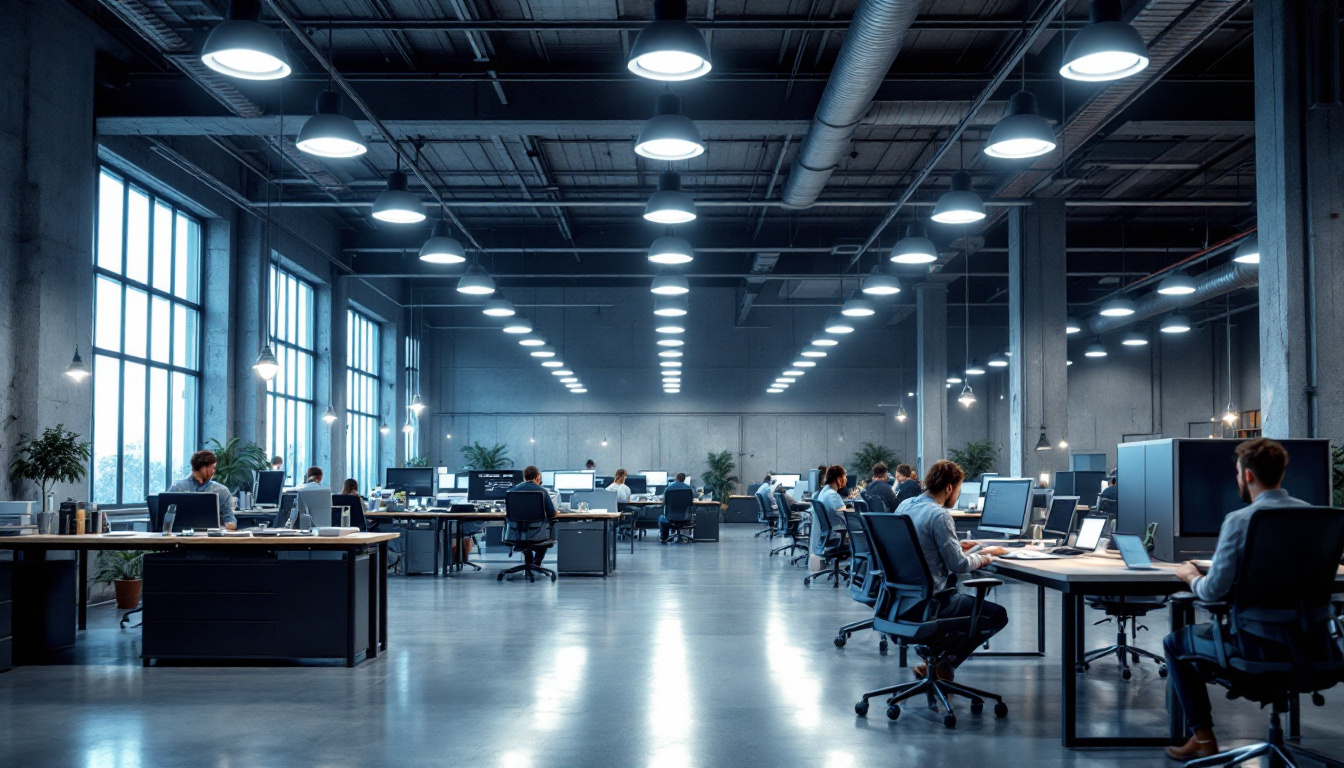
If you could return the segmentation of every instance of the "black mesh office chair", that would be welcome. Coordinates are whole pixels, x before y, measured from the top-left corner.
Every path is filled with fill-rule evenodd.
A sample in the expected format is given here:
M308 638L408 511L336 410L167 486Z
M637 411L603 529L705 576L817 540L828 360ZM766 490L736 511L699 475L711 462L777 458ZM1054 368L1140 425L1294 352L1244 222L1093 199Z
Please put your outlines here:
M1286 744L1280 718L1296 695L1310 694L1315 706L1325 705L1321 692L1344 680L1344 655L1339 644L1344 628L1337 603L1332 603L1338 565L1344 552L1344 510L1322 507L1292 507L1257 510L1250 519L1245 553L1233 583L1231 602L1202 603L1186 592L1172 597L1180 610L1190 611L1192 605L1207 609L1214 618L1212 635L1217 657L1201 666L1213 681L1227 689L1229 698L1245 698L1271 708L1267 741L1184 763L1189 768L1236 764L1266 756L1274 766L1336 765L1339 761L1308 751L1296 744Z
M856 514L846 514L845 519L851 550L849 595L853 599L871 608L876 602L883 579L881 569L873 558L867 535L862 526L861 515L867 511L859 508L861 501L854 501ZM843 648L851 635L855 632L873 628L873 617L865 620L845 625L840 628L834 642L836 647ZM880 635L879 652L887 653L889 643L886 635Z
M833 588L838 588L845 575L842 569L842 563L848 559L850 552L845 533L844 522L839 515L833 516L821 502L815 499L811 501L813 525L818 527L818 533L823 544L820 556L823 560L823 569L804 578L804 584L808 585L816 578L833 579ZM831 564L830 568L825 567L826 562Z
M549 576L553 583L556 579L556 572L529 562L528 554L534 551L548 549L554 545L553 524L548 518L545 503L545 496L542 492L526 491L511 491L506 494L505 507L505 527L502 541L511 551L523 553L523 563L500 572L496 581L503 581L508 574L524 572L531 583L535 581L534 572Z
M339 524L342 508L349 508L351 526L357 528L361 531L370 531L369 524L365 515L365 510L363 500L358 494L334 494L332 498L333 516L333 524Z
M883 500L875 495L871 494L866 490L860 491L860 498L865 502L868 507L867 511L874 512L890 512Z
M1115 655L1120 666L1122 679L1129 680L1132 676L1130 661L1137 663L1145 657L1158 663L1158 676L1167 677L1167 670L1164 656L1130 644L1129 638L1137 638L1138 631L1149 629L1144 625L1139 624L1139 620L1151 612L1165 608L1167 604L1166 597L1087 597L1086 602L1091 607L1105 612L1107 617L1097 621L1095 625L1116 621L1117 637L1115 644L1086 652L1078 666L1080 672L1089 670L1092 662L1110 655Z
M768 538L773 539L777 533L776 528L779 514L776 511L771 509L765 498L758 494L753 494L756 500L758 508L758 522L762 524L764 528L756 533L754 538L764 534L769 534Z
M926 678L865 693L854 708L857 715L866 717L870 698L887 695L887 717L894 721L901 713L899 702L921 693L925 693L930 709L942 708L944 726L955 727L956 717L948 696L957 695L969 698L973 715L981 712L987 698L995 701L995 716L1007 716L1007 706L998 695L939 678L936 670L946 662L956 644L964 638L977 636L981 608L989 589L1003 583L996 578L982 578L965 581L963 585L975 590L975 603L970 616L940 619L937 612L941 597L957 590L953 587L934 593L931 573L923 555L913 523L908 516L885 513L869 513L860 515L871 551L883 573L883 582L876 602L873 629L913 647L926 664Z
M800 557L805 558L808 551L805 536L801 533L802 525L802 516L793 514L786 496L782 493L776 493L776 502L780 511L775 518L774 536L786 539L788 543L774 549L769 553L772 557L776 554L783 552L787 556L796 551L802 553ZM793 562L797 562L798 558L794 558Z
M694 522L693 508L694 492L689 489L673 489L664 493L663 515L670 528L668 542L673 543L680 541L692 544L693 538L682 531L687 528L693 528Z

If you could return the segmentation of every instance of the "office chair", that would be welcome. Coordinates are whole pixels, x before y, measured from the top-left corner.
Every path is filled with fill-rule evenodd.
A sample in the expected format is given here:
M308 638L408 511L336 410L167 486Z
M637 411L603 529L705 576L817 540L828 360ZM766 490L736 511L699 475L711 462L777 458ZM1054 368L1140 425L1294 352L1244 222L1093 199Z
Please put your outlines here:
M758 508L758 523L762 524L765 528L755 534L754 538L758 537L763 534L768 534L768 539L773 539L777 534L776 527L778 519L778 513L770 509L764 498L758 494L753 494L757 502Z
M511 551L523 553L523 563L500 572L496 580L502 582L507 574L522 572L527 575L529 582L535 582L534 572L549 576L552 582L556 581L556 573L552 570L530 563L527 556L530 552L547 549L554 545L553 524L548 518L543 493L531 491L511 491L506 494L505 515L506 524L502 541ZM534 537L544 531L547 538L538 539Z
M654 505L640 505L633 523L634 530L639 534L642 539L645 532L651 530L657 530L661 507Z
M694 491L687 489L675 489L664 493L663 516L670 527L668 543L674 543L679 540L688 543L693 543L693 538L682 532L685 528L693 528L694 522L693 509Z
M873 629L915 648L917 654L924 660L927 672L925 678L865 693L853 709L860 718L867 715L870 698L887 695L887 717L893 721L901 715L899 702L921 693L925 694L930 709L944 711L943 724L950 729L956 726L956 716L948 697L958 695L970 699L972 714L980 714L987 698L995 701L994 714L1001 718L1007 715L1007 706L998 695L939 678L937 670L948 658L957 642L967 637L975 637L985 595L990 588L1003 584L998 578L980 578L966 581L962 584L975 590L975 602L970 617L938 618L938 608L942 598L957 591L953 587L934 593L931 573L926 562L912 521L908 516L868 512L860 516L873 555L882 571L883 580L875 606Z
M366 532L371 530L365 514L363 499L357 494L334 494L332 498L333 512L333 523L337 525L340 521L339 516L339 507L349 507L351 526Z
M1280 718L1299 694L1310 694L1315 706L1325 705L1321 692L1344 680L1344 653L1338 643L1344 624L1332 595L1336 590L1336 573L1344 548L1344 511L1323 507L1293 507L1256 510L1250 519L1245 553L1234 580L1230 602L1202 603L1189 593L1180 593L1171 599L1189 616L1197 605L1213 615L1212 634L1217 656L1200 667L1214 682L1226 688L1229 698L1243 698L1271 708L1267 741L1184 763L1189 768L1238 764L1266 756L1267 764L1295 768L1299 765L1338 764L1336 760L1285 742Z
M795 519L784 494L778 493L776 501L780 510L775 519L774 536L788 539L788 543L783 546L773 549L770 553L771 557L781 552L791 554L795 551L803 552L798 558L794 558L791 562L795 563L801 558L806 558L808 551L808 546L799 540L805 538L801 532L802 522L801 515Z
M1158 677L1166 677L1168 673L1164 656L1155 653L1128 643L1128 636L1137 639L1137 632L1148 627L1138 624L1138 620L1150 612L1164 608L1167 604L1166 597L1108 597L1090 597L1086 599L1087 604L1094 609L1103 610L1107 616L1093 624L1098 625L1115 620L1117 628L1117 638L1115 644L1086 652L1078 665L1078 671L1084 672L1090 669L1091 663L1112 654L1117 657L1121 670L1122 679L1129 680L1132 676L1130 661L1137 664L1145 657L1158 663Z
M815 499L811 501L813 522L822 543L822 548L819 555L823 560L823 570L811 574L804 579L805 586L810 584L812 580L821 577L833 580L833 588L838 588L845 575L841 567L842 562L848 558L850 553L844 533L844 522L831 516L824 504ZM826 569L825 564L829 560L832 568Z
M862 526L861 515L868 510L859 510L857 506L863 502L855 501L857 514L847 514L845 518L851 549L849 594L851 598L871 608L875 605L883 579L882 572L873 557L867 535ZM855 632L873 628L873 617L842 626L834 640L835 647L841 648L845 646L848 638ZM879 652L886 654L889 645L887 635L880 635Z
M869 506L867 511L874 512L889 512L885 503L880 497L870 494L866 489L860 492L860 499Z

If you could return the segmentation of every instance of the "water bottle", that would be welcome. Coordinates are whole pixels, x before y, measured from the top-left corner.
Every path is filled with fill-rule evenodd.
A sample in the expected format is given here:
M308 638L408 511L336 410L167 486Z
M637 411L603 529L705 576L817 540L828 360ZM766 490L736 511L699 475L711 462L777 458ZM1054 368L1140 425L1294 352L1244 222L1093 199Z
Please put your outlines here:
M343 528L351 528L351 514L349 506L343 506L341 509L341 519L340 526Z

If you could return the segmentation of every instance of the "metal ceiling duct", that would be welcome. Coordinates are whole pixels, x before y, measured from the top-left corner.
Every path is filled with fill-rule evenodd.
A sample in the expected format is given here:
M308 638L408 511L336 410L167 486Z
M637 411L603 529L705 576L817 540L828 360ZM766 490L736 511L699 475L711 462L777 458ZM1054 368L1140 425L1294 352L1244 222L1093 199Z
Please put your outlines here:
M1255 287L1258 283L1259 265L1230 262L1194 278L1195 288L1193 293L1178 295L1161 294L1154 291L1134 301L1136 310L1133 314L1122 317L1110 317L1095 315L1089 319L1088 324L1093 335L1099 336L1142 321L1210 300L1239 289Z
M905 35L925 4L925 0L864 0L855 12L808 133L790 170L782 196L784 207L794 209L808 208L819 197L828 179L848 150L851 136L864 117L901 47Z

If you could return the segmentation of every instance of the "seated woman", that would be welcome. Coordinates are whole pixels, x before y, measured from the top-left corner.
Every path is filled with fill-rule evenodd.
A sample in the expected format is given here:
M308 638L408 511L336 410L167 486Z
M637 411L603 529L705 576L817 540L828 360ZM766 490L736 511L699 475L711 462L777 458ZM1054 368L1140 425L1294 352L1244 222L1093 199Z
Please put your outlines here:
M847 482L846 470L841 466L835 465L827 468L822 476L824 485L813 499L822 504L829 514L832 532L831 536L832 540L838 539L845 528L844 514L854 511L851 506L846 505L844 495ZM824 548L831 545L831 541L823 542L819 541L821 526L814 521L812 528L811 552L819 555Z
M897 513L911 517L926 562L930 570L935 593L956 585L956 574L968 574L989 564L995 556L1007 553L1002 547L986 547L973 554L965 553L978 542L957 539L954 522L948 511L956 505L965 473L956 463L941 459L931 467L925 478L925 493L903 503ZM951 681L954 676L954 669L971 656L974 650L1007 625L1007 614L1003 607L986 600L982 606L976 636L963 639L953 654L954 658L950 665L940 667L935 671L940 679ZM975 599L968 594L952 593L941 598L937 613L939 618L970 617ZM915 620L924 614L924 605L920 604L906 614ZM913 669L915 676L921 678L929 672L922 663Z
M626 470L622 468L617 470L613 478L613 482L604 489L616 493L618 504L624 504L630 501L631 495L631 491L626 482L628 475Z

